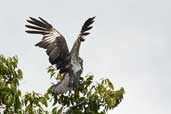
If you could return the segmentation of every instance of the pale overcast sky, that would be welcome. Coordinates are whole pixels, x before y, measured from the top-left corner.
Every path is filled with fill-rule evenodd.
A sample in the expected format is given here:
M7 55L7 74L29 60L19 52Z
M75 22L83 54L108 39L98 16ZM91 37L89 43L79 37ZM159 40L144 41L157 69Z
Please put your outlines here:
M85 43L81 46L81 56L84 60L84 74L93 73L97 80L105 77L111 79L116 88L124 87L126 91L123 102L108 114L171 114L171 76L171 54L170 50L171 36L171 4L170 0L84 0L23 0L1 0L0 5L0 54L4 54L6 56L18 55L19 59L19 65L22 69L24 73L24 78L20 87L24 92L29 91L37 91L42 93L46 91L47 87L49 87L53 81L49 79L49 75L47 74L46 69L49 65L48 58L44 50L34 46L42 37L38 35L30 35L25 33L25 28L26 20L30 16L38 17L40 16L44 18L49 22L65 36L69 46L71 47L78 34L83 23L89 17L96 16L93 30L91 30L91 35L88 36Z

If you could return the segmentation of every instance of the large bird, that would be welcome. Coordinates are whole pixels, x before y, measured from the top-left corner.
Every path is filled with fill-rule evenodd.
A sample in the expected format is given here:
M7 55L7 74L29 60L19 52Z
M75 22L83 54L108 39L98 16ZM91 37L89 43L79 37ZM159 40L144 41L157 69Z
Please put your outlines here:
M79 53L81 42L82 42L86 39L84 37L90 34L88 31L94 26L91 26L94 21L94 18L96 17L88 18L83 25L79 34L78 37L74 43L73 47L72 48L70 52L69 50L66 41L63 35L58 32L52 25L42 18L40 17L38 17L38 19L31 17L26 21L30 24L26 25L25 26L29 29L25 31L28 33L35 34L39 34L43 35L43 37L41 41L34 45L47 50L46 51L46 52L49 57L49 61L52 65L56 65L56 67L60 74L63 74L63 79L59 83L52 85L52 87L51 88L54 93L60 94L64 93L69 90L77 88L79 88L80 78L81 73L82 75L83 67L83 60L80 58Z

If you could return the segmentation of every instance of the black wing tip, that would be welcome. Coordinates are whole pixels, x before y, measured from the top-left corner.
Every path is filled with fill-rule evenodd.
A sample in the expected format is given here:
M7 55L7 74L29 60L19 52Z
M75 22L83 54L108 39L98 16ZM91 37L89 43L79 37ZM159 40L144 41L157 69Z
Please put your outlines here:
M38 19L34 18L36 17L30 16L29 15L29 19L34 21L35 20L42 19L42 17L38 17Z
M95 16L94 16L90 18L92 19L90 20L93 20L97 17Z
M26 33L31 33L33 32L29 30L25 30Z
M48 34L46 32L42 31L28 30L24 31L27 33L34 34L41 34L43 35Z
M94 17L91 17L87 19L82 27L80 35L81 33L82 36L86 36L90 34L89 32L86 32L93 28L92 24L94 23L94 20L96 16L92 16Z
M95 16L91 17L87 20L90 20L92 23L96 20L93 20L97 17Z
M45 30L51 30L49 29L53 28L51 24L50 24L42 18L41 17L35 18L31 16L29 16L29 19L25 20L30 24L25 26L26 27L30 29L39 30L47 31Z
M24 31L27 33L29 33L29 31L27 30Z
M41 17L38 17L38 19L43 20L45 20Z
M26 21L29 23L32 21L28 19Z
M43 18L39 16L38 18L37 16L37 19L35 17L30 16L28 17L32 20L36 19L36 20L40 19L41 19L45 20Z
M29 18L31 20L29 21L38 22L39 20L35 18L30 16Z
M34 17L30 16L29 17L31 20L36 19Z
M94 24L94 19L97 17L95 16L88 18L84 24L84 25L88 27L88 26L92 25L93 22Z
M28 22L32 24L32 22L40 22L39 17L38 19L34 17L30 16L29 15L29 19L25 20Z
M33 34L33 32L29 30L25 30L26 33Z

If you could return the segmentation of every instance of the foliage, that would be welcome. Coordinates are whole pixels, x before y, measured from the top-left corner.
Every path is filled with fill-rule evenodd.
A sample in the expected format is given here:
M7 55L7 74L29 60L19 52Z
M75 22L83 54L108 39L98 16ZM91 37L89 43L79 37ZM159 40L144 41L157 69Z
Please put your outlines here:
M25 94L23 100L25 108L23 112L27 114L43 114L48 113L48 112L44 110L44 106L47 107L48 105L47 101L47 97L42 95L38 93L32 92L33 93L29 93Z
M0 112L2 112L5 114L106 114L106 112L114 108L120 103L123 98L124 90L123 88L118 89L120 90L115 90L115 89L112 83L109 79L104 79L98 82L94 82L93 80L94 76L89 74L89 75L80 78L80 85L79 89L70 91L66 93L57 95L51 92L50 87L47 92L43 95L35 92L27 93L24 96L19 89L19 81L23 78L23 74L21 70L17 67L18 62L18 58L16 56L14 57L5 58L5 57L1 55L0 58ZM48 69L48 73L49 73L51 78L55 78L57 80L62 80L62 75L58 74L55 69L51 65Z
M21 112L22 103L21 102L21 92L18 88L19 84L19 82L22 78L23 77L22 72L21 70L17 68L17 66L18 60L16 56L14 57L10 57L6 59L6 58L1 55L0 58L0 104L1 108L4 108L4 114L13 114L14 112L18 114L22 113Z

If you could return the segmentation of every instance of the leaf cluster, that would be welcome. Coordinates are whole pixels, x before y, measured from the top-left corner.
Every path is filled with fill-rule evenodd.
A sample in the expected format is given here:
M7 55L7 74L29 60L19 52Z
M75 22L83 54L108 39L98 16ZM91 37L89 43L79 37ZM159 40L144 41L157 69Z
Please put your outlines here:
M60 94L58 95L54 94L49 91L49 93L51 96L51 100L53 101L53 105L54 107L52 110L52 114L58 114L62 113L71 114L106 114L106 112L114 108L120 103L123 98L124 90L123 88L118 89L120 90L115 90L113 85L111 81L108 79L104 79L99 82L94 82L93 80L94 76L89 74L90 75L88 75L84 77L80 77L80 86L77 90L73 90L68 92L64 94ZM53 73L56 70L50 70L49 74L53 74L53 76L57 79L61 80L61 75ZM52 69L53 69L53 67L49 67Z
M0 102L1 110L4 109L4 114L13 114L14 112L19 114L20 112L21 114L21 108L22 104L20 99L21 97L21 92L18 88L19 84L19 81L23 78L23 74L21 70L17 68L18 60L17 56L6 58L4 56L0 55Z
M41 94L36 92L25 93L24 96L19 88L20 81L22 80L23 76L22 70L18 68L18 59L16 56L7 58L2 55L0 55L0 113L2 112L5 114L106 114L106 112L114 108L121 102L123 98L124 90L125 89L121 88L117 90L115 89L112 83L109 79L104 79L98 82L94 82L94 76L90 74L86 76L82 77L80 77L80 85L78 89L69 91L67 93L61 94L54 94L49 88L45 94ZM49 72L51 79L52 77L59 81L62 80L63 76L57 73L56 69L54 67L50 66L48 69L48 74Z

